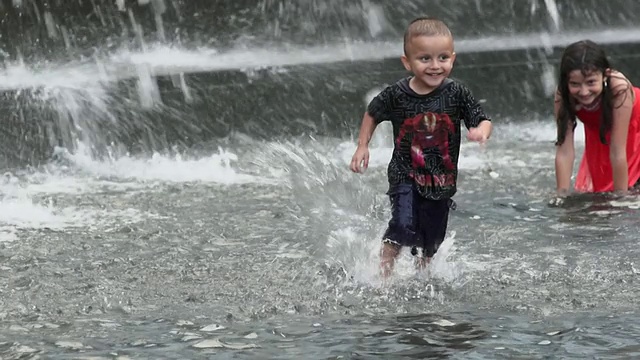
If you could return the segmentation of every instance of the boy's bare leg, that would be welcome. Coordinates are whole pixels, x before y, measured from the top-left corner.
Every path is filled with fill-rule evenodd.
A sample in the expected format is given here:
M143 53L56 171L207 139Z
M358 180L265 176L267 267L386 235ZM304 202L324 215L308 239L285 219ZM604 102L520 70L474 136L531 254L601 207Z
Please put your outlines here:
M400 250L400 246L389 242L383 242L382 244L380 256L380 262L382 277L386 279L391 275L394 266L395 260L398 255Z
M430 257L422 256L417 256L416 264L416 268L419 270L424 270L427 266L430 263L431 259Z

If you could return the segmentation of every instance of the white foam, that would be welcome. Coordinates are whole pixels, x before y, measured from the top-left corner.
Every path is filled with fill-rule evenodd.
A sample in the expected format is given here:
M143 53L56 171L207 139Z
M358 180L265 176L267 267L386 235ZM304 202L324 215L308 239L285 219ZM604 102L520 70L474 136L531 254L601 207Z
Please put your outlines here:
M0 243L6 243L13 242L18 240L18 237L16 229L10 226L0 226Z
M22 185L27 193L32 195L43 194L78 194L94 192L98 189L107 189L111 191L121 191L139 189L144 187L144 184L130 183L132 182L123 183L76 174L71 172L65 167L59 167L55 165L50 165L48 169L25 176L25 183Z
M15 181L2 186L2 198L0 202L0 241L12 241L17 239L17 229L48 229L59 230L71 228L78 228L92 226L121 225L129 223L136 223L144 219L158 216L151 213L143 213L138 210L131 208L112 209L108 210L97 208L80 208L72 206L66 207L55 206L51 198L46 197L37 201L34 196L39 191L44 191L45 187L40 184L35 186L27 182L21 181ZM61 193L59 188L51 188L51 193Z
M103 161L94 159L90 156L86 146L80 143L76 153L70 153L65 149L58 149L57 153L63 162L56 161L38 171L31 170L16 176L6 174L0 192L0 241L12 241L17 239L15 229L61 229L76 227L121 225L128 223L134 223L157 215L130 208L104 210L99 208L83 207L57 207L49 199L53 199L53 195L77 195L105 190L117 190L147 189L155 182L193 182L223 184L274 183L275 179L242 174L235 170L231 164L238 160L237 156L222 149L215 154L196 159L189 159L179 154L171 156L156 154L148 158L137 158L125 156Z
M42 229L40 228L61 229L71 226L79 226L87 223L88 217L87 213L71 209L56 209L50 205L43 205L35 203L26 197L10 198L5 197L0 203L0 224L13 226L19 228Z
M80 170L84 171L96 176L144 182L170 182L174 183L193 182L198 182L224 184L237 184L254 183L271 184L276 183L275 179L244 174L240 173L233 168L232 164L238 161L238 156L219 147L217 154L198 158L189 158L179 153L172 155L164 155L156 153L149 157L137 157L127 156L113 157L107 160L96 160L89 153L86 146L79 144L77 153L70 153L65 149L59 149L58 152Z
M619 200L614 200L610 201L611 206L616 207L622 207L632 209L640 209L640 196L628 196L624 198Z

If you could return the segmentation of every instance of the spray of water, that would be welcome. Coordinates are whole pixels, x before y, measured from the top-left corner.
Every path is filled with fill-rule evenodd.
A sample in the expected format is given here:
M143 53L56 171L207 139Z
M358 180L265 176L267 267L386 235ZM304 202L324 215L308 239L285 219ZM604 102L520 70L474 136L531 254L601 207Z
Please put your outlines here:
M156 77L169 74L175 86L182 94L185 102L194 102L194 95L185 78L186 73L204 71L246 70L250 71L255 68L272 67L278 68L297 65L386 58L399 55L400 46L396 43L379 43L373 42L301 48L263 49L252 49L250 57L248 51L243 49L220 52L214 49L184 50L173 47L155 47L145 52L119 52L107 58L88 63L53 67L42 70L30 69L23 64L8 67L0 76L0 89L15 91L16 96L25 96L44 110L53 112L54 146L60 145L74 151L74 146L79 142L86 144L98 156L103 156L109 148L127 152L119 147L123 137L136 136L148 148L161 148L165 145L154 124L155 120L154 113L173 114L177 121L185 122L180 126L191 126L183 116L163 103ZM608 43L631 41L639 36L640 30L636 29L596 31L592 34L578 33L558 33L552 38L544 34L533 34L505 37L485 37L478 39L459 39L457 43L458 51L476 51L505 50L545 46L549 48L580 38L588 37ZM549 68L541 75L546 91L551 92L554 86L553 68ZM122 80L134 79L135 93L127 89L124 93Z
M548 13L550 17L552 20L554 26L554 30L557 31L561 30L562 25L561 20L560 13L557 5L556 0L544 0L545 5Z

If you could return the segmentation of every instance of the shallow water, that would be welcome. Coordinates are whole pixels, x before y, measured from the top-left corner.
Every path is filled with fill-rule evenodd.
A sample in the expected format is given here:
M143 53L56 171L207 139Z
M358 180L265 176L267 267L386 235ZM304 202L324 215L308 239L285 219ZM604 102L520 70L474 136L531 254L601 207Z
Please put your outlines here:
M367 2L353 2L345 13L344 2L308 2L286 7L278 2L252 3L197 19L196 14L180 13L174 30L162 34L175 43L146 42L155 32L132 33L141 49L91 43L115 30L78 13L68 35L54 25L64 8L51 12L46 29L33 29L32 39L62 34L48 43L13 39L14 50L63 60L91 47L93 55L72 61L6 62L0 77L9 126L3 128L3 176L0 185L0 359L169 359L202 358L239 359L504 358L623 359L639 357L640 318L636 310L638 271L637 223L640 196L573 195L560 206L550 206L554 185L554 121L529 109L543 109L555 85L553 64L559 46L586 37L611 45L619 66L636 62L638 30L630 19L614 25L602 19L620 7L586 3L579 6L533 0L520 7L476 1L474 7L483 27L467 26L469 13L452 10L449 2L435 3L434 11L448 17L462 30L455 46L461 54L455 74L481 90L482 102L495 111L494 136L486 146L462 143L457 210L452 212L447 239L426 272L416 272L411 256L403 252L390 282L382 282L377 271L380 239L389 218L386 172L392 144L389 124L380 125L372 141L370 168L361 176L347 170L355 142L343 129L358 129L358 121L346 109L362 106L386 82L403 75L400 65L391 61L401 50L395 22L415 12L414 3L389 9ZM200 34L202 25L217 18L230 33ZM170 10L212 11L195 1L183 6L172 0ZM47 127L55 127L62 139L46 142ZM101 4L92 4L90 11L105 10L103 19L114 20ZM594 20L594 28L578 27L586 17ZM46 52L67 41L66 52ZM267 110L264 118L255 115L254 107ZM578 151L584 141L578 128Z
M158 155L148 158L123 157L102 161L62 151L46 166L5 174L0 211L1 284L0 291L0 355L4 358L32 357L61 358L196 358L214 355L224 358L390 358L399 357L509 358L552 357L575 358L625 358L637 356L638 319L635 310L637 271L636 219L640 201L635 195L621 199L576 195L561 207L549 207L553 186L553 127L546 123L497 124L493 140L485 147L463 143L457 211L452 212L448 238L427 273L417 273L408 254L403 254L390 284L382 284L377 273L377 248L388 217L385 171L391 148L383 125L372 145L372 165L364 175L354 175L346 169L354 146L350 139L300 137L289 141L257 141L244 136L225 140L200 157Z

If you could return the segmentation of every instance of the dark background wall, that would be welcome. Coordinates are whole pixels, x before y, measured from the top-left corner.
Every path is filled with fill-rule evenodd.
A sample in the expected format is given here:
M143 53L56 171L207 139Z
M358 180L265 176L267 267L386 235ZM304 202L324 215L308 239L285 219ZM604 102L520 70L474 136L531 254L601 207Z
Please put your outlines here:
M354 39L397 39L409 19L421 15L438 16L448 22L458 37L485 36L489 34L521 33L558 30L553 15L555 9L547 9L545 0L415 0L393 1L371 0L93 0L1 0L0 5L0 44L5 52L11 56L19 52L28 58L59 58L70 52L74 57L77 52L103 51L126 44L135 45L136 35L131 19L140 24L144 38L148 41L161 40L186 46L209 45L219 47L227 47L242 42L257 44L289 42L299 44L313 44L341 40L347 37ZM640 2L633 0L579 0L555 0L562 30L567 31L633 25L636 14L640 14ZM370 29L367 19L372 15L372 9L379 9L385 20L383 30Z
M2 0L0 7L0 59L11 65L21 58L27 66L45 71L50 67L108 57L109 53L125 48L139 51L141 44L163 43L188 49L207 48L227 49L244 47L250 57L252 48L268 48L286 43L303 46L352 41L400 41L406 22L419 15L437 16L448 22L458 40L491 36L515 36L547 31L550 38L571 32L584 33L616 27L633 27L634 14L640 14L640 2L633 0L611 0L607 2L592 0L556 0L560 22L542 0L505 1L499 0L407 0L400 2L365 0L217 0ZM193 148L237 131L264 138L312 134L344 137L356 132L364 107L365 95L372 89L395 81L406 74L397 58L380 59L374 56L368 61L293 66L282 71L258 70L250 75L243 71L203 72L182 74L191 91L192 100L187 102L173 75L156 76L162 103L152 108L142 108L137 91L138 78L124 79L109 85L102 100L110 104L107 112L95 111L90 97L84 98L81 90L65 95L80 97L83 108L74 118L64 111L64 97L51 102L40 100L37 88L12 89L0 95L0 106L5 124L0 132L2 160L0 167L38 163L49 158L54 144L72 149L78 133L68 130L78 125L92 124L82 135L89 138L98 157L108 144L116 143L134 152L166 149L176 144ZM563 45L552 48L534 44L519 50L459 52L453 75L468 84L496 121L552 121L549 90L555 80L554 70ZM616 66L640 84L640 39L621 44L613 43L605 45Z

